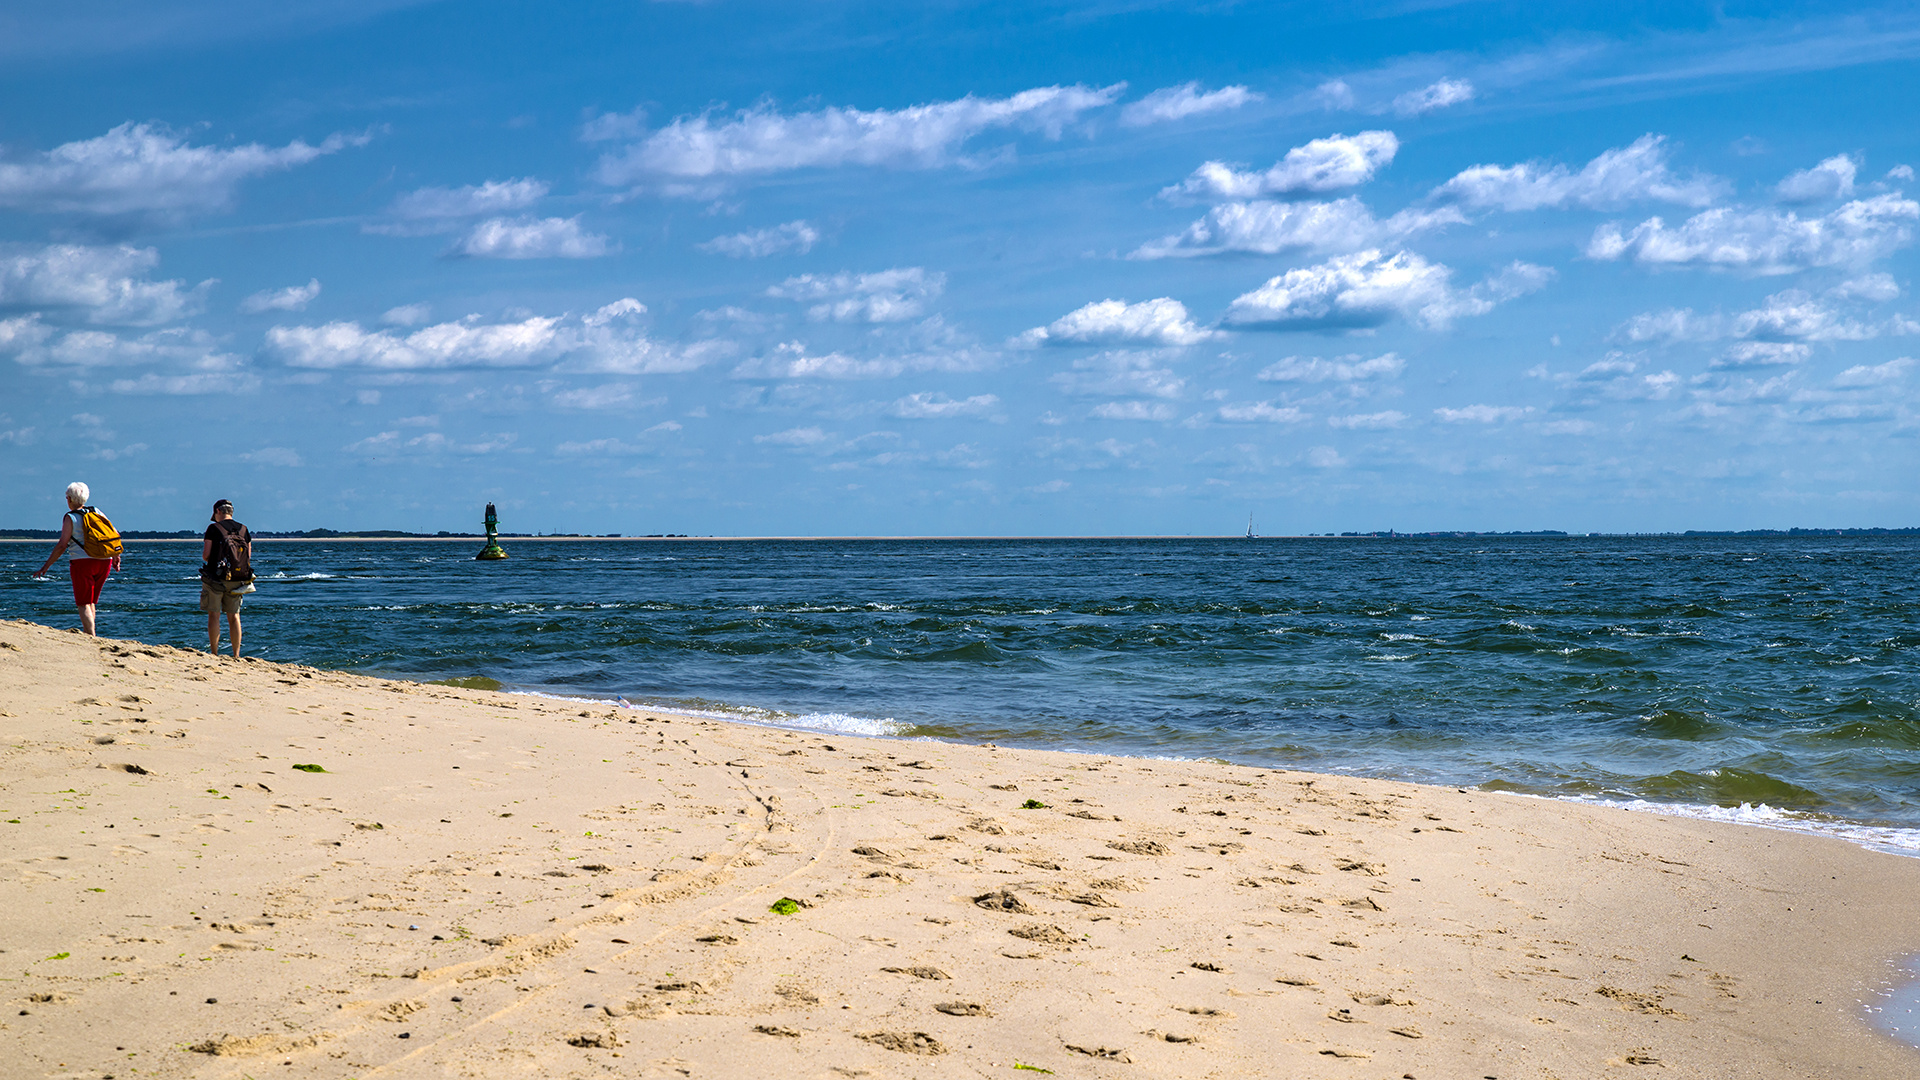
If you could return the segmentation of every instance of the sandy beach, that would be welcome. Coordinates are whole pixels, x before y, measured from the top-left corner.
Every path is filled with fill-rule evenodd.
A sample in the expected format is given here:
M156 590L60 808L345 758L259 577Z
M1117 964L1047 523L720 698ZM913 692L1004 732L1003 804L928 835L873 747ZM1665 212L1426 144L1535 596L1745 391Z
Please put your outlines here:
M834 736L246 661L0 622L0 1046L0 1075L12 1077L1010 1077L1034 1071L1079 1077L1520 1078L1920 1077L1920 1053L1872 1032L1859 1007L1899 957L1920 949L1920 862L1817 837L1489 793L1235 766Z

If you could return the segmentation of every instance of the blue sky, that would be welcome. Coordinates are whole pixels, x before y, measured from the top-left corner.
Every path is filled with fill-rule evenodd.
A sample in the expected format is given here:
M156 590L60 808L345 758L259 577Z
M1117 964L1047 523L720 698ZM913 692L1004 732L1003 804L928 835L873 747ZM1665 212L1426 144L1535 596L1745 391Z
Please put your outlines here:
M1916 260L1920 14L1909 7L1737 4L742 3L332 3L319 13L210 0L159 5L99 1L0 14L0 524L51 526L66 482L84 478L123 528L195 528L213 498L232 497L255 528L472 529L490 499L512 531L732 534L1236 533L1251 512L1265 534L1380 528L1638 530L1920 524Z

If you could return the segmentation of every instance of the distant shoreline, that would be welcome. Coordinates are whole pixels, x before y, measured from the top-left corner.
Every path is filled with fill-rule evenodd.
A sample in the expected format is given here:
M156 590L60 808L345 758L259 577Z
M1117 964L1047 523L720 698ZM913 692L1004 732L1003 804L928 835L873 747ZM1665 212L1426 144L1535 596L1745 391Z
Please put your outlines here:
M1690 530L1679 532L1574 533L1550 530L1502 532L1439 531L1409 533L1392 531L1245 536L1235 534L1008 535L763 535L757 536L660 534L627 536L500 534L502 542L630 542L637 541L692 542L958 541L1219 540L1393 540L1475 539L1487 540L1676 539L1701 538L1754 539L1781 538L1842 538L1920 536L1920 527L1818 529L1801 528L1728 531ZM278 543L395 542L485 542L481 534L391 534L384 529L363 534L349 533L326 535L255 533L256 540ZM0 529L0 543L47 544L59 535L51 530ZM155 534L141 530L122 534L129 541L143 543L189 543L201 541L200 534Z

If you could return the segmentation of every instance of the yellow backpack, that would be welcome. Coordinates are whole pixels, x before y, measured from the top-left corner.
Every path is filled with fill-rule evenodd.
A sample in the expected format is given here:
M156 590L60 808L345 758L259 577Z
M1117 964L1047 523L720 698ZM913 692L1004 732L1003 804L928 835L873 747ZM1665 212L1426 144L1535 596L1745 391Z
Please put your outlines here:
M124 546L120 535L111 522L106 516L91 506L81 507L82 518L79 539L88 558L109 560L122 554Z

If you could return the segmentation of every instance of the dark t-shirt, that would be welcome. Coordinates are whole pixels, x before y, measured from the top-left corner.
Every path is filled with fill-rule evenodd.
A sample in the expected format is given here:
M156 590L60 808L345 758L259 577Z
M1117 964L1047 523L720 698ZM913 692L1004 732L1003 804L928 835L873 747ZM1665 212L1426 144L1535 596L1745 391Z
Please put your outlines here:
M213 569L223 564L226 545L222 537L222 532L234 536L241 546L250 548L251 538L249 530L242 524L234 520L211 523L203 535L203 541L211 543L211 560L203 566L202 577L209 577Z

